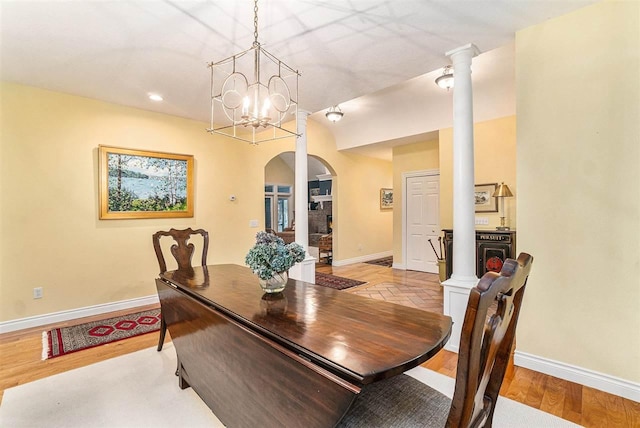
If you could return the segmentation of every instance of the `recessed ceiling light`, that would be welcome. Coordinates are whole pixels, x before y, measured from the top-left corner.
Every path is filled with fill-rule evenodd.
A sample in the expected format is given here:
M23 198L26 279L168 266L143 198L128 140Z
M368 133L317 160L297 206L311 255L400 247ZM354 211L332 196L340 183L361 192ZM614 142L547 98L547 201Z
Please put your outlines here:
M163 101L163 97L161 95L154 93L149 93L148 96L150 100L155 101Z

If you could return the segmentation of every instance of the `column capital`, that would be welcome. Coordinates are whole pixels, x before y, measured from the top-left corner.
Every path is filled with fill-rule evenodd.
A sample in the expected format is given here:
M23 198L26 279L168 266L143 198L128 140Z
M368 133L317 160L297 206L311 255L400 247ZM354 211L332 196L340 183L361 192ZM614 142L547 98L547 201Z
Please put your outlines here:
M308 116L312 114L310 111L302 109L298 109L297 112L298 121L299 120L306 120Z
M445 53L446 56L453 58L462 54L468 55L471 59L472 58L480 54L481 52L476 45L470 43L465 45L464 45L449 51Z
M296 132L298 136L296 140L298 145L301 139L306 132L307 126L308 117L311 113L309 111L301 109L297 109L297 127ZM306 136L304 141L305 147L306 145ZM306 147L305 148L305 157L306 155Z

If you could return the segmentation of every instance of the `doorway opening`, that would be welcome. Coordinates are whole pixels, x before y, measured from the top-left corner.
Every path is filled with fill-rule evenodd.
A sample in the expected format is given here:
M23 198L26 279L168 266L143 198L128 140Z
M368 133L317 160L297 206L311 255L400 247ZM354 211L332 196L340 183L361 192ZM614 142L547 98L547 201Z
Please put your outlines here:
M332 248L327 249L326 242L332 242L332 235L334 228L334 211L333 207L334 183L334 176L329 165L319 158L308 154L307 161L307 191L308 204L304 214L308 227L308 251L310 255L322 262L331 264ZM264 199L265 221L265 230L275 233L288 243L295 241L295 224L302 220L300 215L295 212L295 152L283 152L269 161L265 167L265 190Z

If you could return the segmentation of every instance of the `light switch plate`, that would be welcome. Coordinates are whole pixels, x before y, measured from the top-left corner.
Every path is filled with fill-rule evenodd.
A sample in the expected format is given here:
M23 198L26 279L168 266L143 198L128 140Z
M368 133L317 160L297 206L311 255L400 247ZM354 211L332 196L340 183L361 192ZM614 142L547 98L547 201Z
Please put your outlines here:
M478 225L488 225L489 223L489 221L487 217L475 217L475 224Z

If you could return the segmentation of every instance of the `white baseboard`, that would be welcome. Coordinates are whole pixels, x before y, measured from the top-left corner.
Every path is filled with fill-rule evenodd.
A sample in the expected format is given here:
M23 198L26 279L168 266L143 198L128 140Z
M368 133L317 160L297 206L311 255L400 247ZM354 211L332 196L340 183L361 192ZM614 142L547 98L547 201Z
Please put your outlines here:
M333 259L332 266L343 266L352 264L356 263L360 263L381 258L388 257L393 255L393 251L387 251L379 253L370 254L348 259L338 260Z
M159 303L157 294L154 295L115 302L74 309L19 319L2 322L0 324L0 334L59 322L121 310Z
M392 265L392 266L393 269L408 270L406 269L406 265L403 261L403 263L395 263L395 261Z
M640 402L640 384L598 372L522 352L516 350L514 357L514 364L518 366L540 372L545 374L593 388L638 402Z

